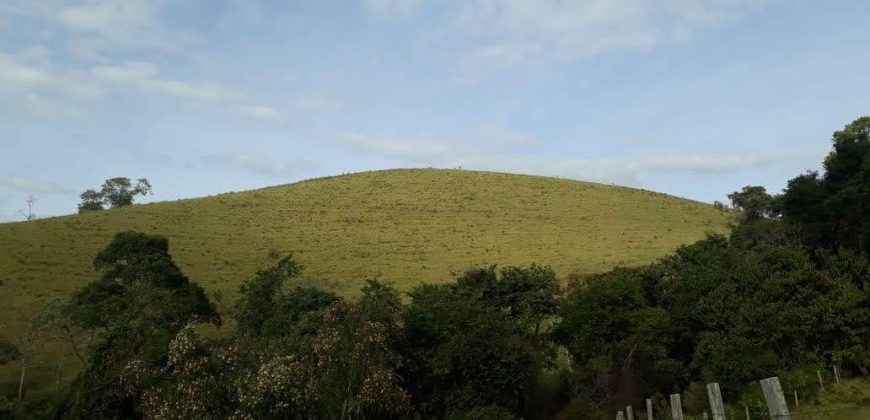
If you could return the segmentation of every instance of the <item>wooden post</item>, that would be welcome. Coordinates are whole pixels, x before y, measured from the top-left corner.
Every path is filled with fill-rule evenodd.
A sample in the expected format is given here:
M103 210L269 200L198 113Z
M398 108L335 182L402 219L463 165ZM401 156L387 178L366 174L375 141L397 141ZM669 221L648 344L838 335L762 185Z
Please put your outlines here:
M711 409L712 419L715 420L725 420L725 415L724 406L721 395L720 389L718 383L711 383L706 385L707 389L708 397Z
M798 394L797 390L794 390L794 395L795 407L796 409L799 407L799 403Z
M626 406L626 414L627 420L634 420L633 409L633 407L631 406Z
M744 405L746 420L750 420L750 415L749 411L748 406Z
M680 394L670 394L670 402L672 414L672 420L684 420L681 404L681 398Z
M623 411L620 411L617 413L616 420L625 420L624 416Z
M650 399L646 399L647 420L653 420L653 411L652 400Z
M821 374L820 375L820 370L817 370L817 375L820 385L822 391L826 390L825 389Z
M770 377L760 381L769 412L772 420L792 420L788 409L783 391L778 377Z
M840 385L840 380L838 367L835 364L833 367L835 378L837 385Z
M705 410L702 415L703 420L709 420L708 414Z

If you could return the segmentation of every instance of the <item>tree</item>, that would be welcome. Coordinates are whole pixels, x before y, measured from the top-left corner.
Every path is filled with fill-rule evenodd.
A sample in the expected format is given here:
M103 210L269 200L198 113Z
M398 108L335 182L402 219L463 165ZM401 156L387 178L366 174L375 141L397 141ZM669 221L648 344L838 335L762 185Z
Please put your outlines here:
M807 245L823 247L833 250L842 246L870 255L870 180L870 117L861 117L833 134L833 149L824 161L824 174L810 172L792 179L785 190L782 199L782 213L786 221L800 228L806 237Z
M37 215L33 211L33 205L36 201L36 199L33 195L29 195L26 200L27 208L26 212L23 210L19 210L18 212L26 221L30 221L36 219Z
M405 377L412 378L412 394L427 410L431 416L442 417L449 413L466 411L475 407L496 404L511 410L519 410L523 407L525 395L542 367L542 352L536 345L533 330L522 315L528 313L523 310L512 313L512 307L502 305L509 300L500 299L499 283L494 268L469 270L454 284L438 285L424 284L413 289L409 294L412 300L405 312L405 341L403 347L408 358ZM508 297L511 293L500 295Z
M66 311L71 323L77 327L97 333L99 338L90 346L88 365L75 379L72 388L75 395L68 397L67 403L73 416L128 417L132 415L140 397L128 395L117 387L125 368L131 361L138 360L149 366L162 366L167 359L168 345L182 328L191 322L209 322L220 326L221 320L215 308L201 287L187 278L172 260L167 239L161 236L132 232L121 232L94 258L94 266L100 277L73 293Z
M91 211L104 210L104 200L101 194L95 190L89 189L80 194L81 201L78 206L78 212L81 213Z
M150 194L152 189L150 182L144 178L138 179L134 185L129 178L123 177L118 177L105 180L99 191L92 189L86 190L80 195L81 201L78 207L79 213L89 211L102 210L107 206L114 208L132 205L136 196Z
M752 222L761 220L774 214L772 206L774 199L771 195L767 193L765 188L761 186L746 186L740 191L736 191L727 195L732 203L733 207L741 211L741 221L746 222Z
M129 178L123 177L117 177L106 180L101 188L100 193L106 202L113 208L132 205L136 195L146 195L151 193L151 185L148 180L144 178L138 179L135 185L132 184Z

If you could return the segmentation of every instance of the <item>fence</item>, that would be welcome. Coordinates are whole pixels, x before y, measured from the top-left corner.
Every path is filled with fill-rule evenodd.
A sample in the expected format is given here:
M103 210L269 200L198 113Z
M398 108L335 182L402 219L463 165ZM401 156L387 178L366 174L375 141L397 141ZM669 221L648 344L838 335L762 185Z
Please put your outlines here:
M822 395L826 392L841 385L841 372L836 365L827 370L816 371L811 383L803 383L800 391L796 388L784 390L779 377L766 378L759 381L764 399L763 407L754 407L751 411L749 406L740 404L742 409L735 410L734 405L726 406L723 401L719 384L711 383L706 385L707 398L709 405L701 415L687 415L683 413L683 405L680 394L670 394L666 404L655 406L652 398L645 399L645 410L639 410L635 416L634 407L628 406L617 412L616 420L730 420L757 419L786 420L796 419L800 420L847 419L870 418L870 399L834 407L822 408L811 408L807 402L801 400L801 393L805 397L812 395ZM759 413L760 409L766 412ZM791 381L797 383L801 381Z

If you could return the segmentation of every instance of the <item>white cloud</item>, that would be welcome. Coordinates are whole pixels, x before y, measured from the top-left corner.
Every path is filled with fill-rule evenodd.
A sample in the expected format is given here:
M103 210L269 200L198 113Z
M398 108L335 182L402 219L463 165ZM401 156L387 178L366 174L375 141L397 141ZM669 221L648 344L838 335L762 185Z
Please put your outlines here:
M261 105L247 104L239 107L239 112L242 114L251 118L268 121L277 122L287 121L291 116L287 113L272 107Z
M43 47L25 49L22 53L14 54L0 53L0 90L14 92L25 92L39 90L85 98L97 97L102 93L100 88L92 83L79 72L61 69L51 63L49 55Z
M444 138L381 137L352 132L344 132L333 137L339 145L376 156L411 164L441 167L460 167L519 173L547 175L627 185L639 185L646 174L683 174L712 175L736 172L755 167L761 167L818 156L819 150L814 149L768 150L757 150L734 154L691 154L685 153L653 154L637 156L585 157L557 156L537 154L531 149L521 150L538 144L538 140L532 136L494 126L487 126Z
M72 191L54 183L27 178L6 175L0 174L0 186L11 187L29 193L56 194L66 194Z
M5 0L0 7L0 16L23 17L51 22L61 25L74 35L74 45L81 41L85 41L93 48L105 49L114 46L129 48L153 48L169 50L176 49L192 40L189 35L169 29L161 21L161 13L165 7L171 3L165 0Z
M331 95L323 93L309 93L298 96L292 100L291 105L296 109L312 111L339 111L347 109L347 105L343 100Z
M347 131L334 135L330 138L343 146L381 157L405 160L415 163L437 165L451 165L460 157L481 154L489 154L538 144L537 139L527 134L505 129L494 125L487 125L463 131L454 135L437 138L421 137L399 137L373 136L351 131Z
M415 13L423 6L424 0L362 0L365 10L369 13L380 18L406 17Z
M487 72L504 69L531 62L539 58L569 60L575 60L618 49L648 49L663 43L685 39L699 28L717 23L724 19L758 7L768 0L582 0L574 1L552 0L469 0L457 5L453 26L449 30L471 37L473 45L460 60L461 70L471 76L478 76Z
M258 153L227 153L206 156L201 159L203 163L239 169L258 174L276 177L282 177L293 176L313 172L321 167L320 162L306 159L284 160L277 160Z
M448 157L453 151L453 145L446 142L423 138L391 138L370 136L353 132L343 132L334 137L339 143L360 151L383 157L409 160L420 163L434 161Z
M120 65L108 66L96 66L91 68L91 73L97 80L116 83L136 88L148 92L207 102L215 102L231 100L238 95L229 87L215 83L197 81L193 82L158 78L158 67L152 63L144 62L128 62Z
M32 114L41 117L51 119L58 119L79 118L84 116L84 111L77 107L64 104L64 103L44 98L36 94L31 93L23 96L21 100L25 107Z
M507 155L505 154L485 156L461 156L456 158L455 165L501 171L558 176L578 179L627 185L639 185L642 177L649 174L679 174L714 175L740 171L748 168L765 166L790 160L800 159L810 155L817 156L819 152L812 150L796 150L786 153L775 151L753 151L743 154L711 155L697 154L679 154L592 158L583 158Z

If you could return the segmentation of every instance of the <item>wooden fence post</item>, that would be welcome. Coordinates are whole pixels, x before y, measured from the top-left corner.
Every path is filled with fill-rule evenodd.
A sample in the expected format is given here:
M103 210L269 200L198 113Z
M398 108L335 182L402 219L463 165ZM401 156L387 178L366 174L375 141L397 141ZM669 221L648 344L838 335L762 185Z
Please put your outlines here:
M794 390L794 394L795 408L797 408L799 407L799 403L798 394L797 390Z
M633 407L631 406L626 406L626 414L627 420L634 420L633 409Z
M744 405L746 420L750 420L750 414L748 406L744 404L743 407Z
M616 418L616 420L625 420L624 416L623 411L618 411Z
M840 381L839 370L837 366L835 364L833 367L835 378L837 385L840 385Z
M650 399L646 399L647 420L653 420L653 411L652 400Z
M684 420L681 404L681 398L680 394L670 394L670 402L672 414L672 420Z
M708 397L711 409L712 419L715 420L725 420L725 415L724 406L721 395L720 389L718 383L711 383L706 385L707 389Z
M817 370L817 375L820 385L822 391L826 390L825 389L821 374L820 375L820 370Z
M784 394L778 377L770 377L760 381L771 419L776 420L790 420L791 418L786 402Z

